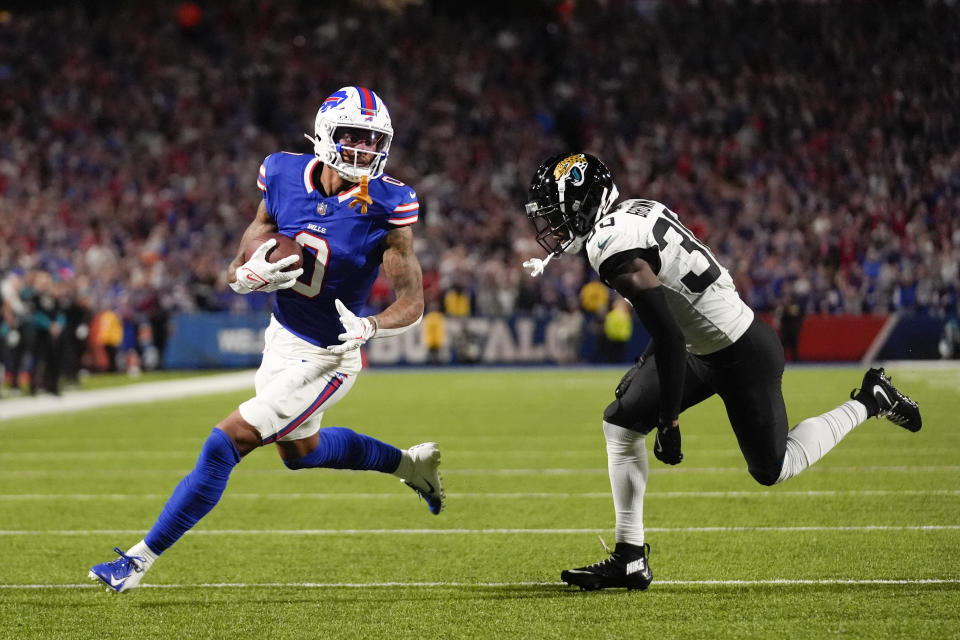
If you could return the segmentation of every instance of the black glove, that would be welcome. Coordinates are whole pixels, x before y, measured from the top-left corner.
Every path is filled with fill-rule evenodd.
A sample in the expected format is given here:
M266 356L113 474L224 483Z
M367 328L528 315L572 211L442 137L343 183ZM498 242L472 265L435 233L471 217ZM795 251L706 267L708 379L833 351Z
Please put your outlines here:
M681 448L681 436L679 426L659 426L658 429L653 450L656 458L662 462L667 464L674 465L679 464L683 459L683 454Z

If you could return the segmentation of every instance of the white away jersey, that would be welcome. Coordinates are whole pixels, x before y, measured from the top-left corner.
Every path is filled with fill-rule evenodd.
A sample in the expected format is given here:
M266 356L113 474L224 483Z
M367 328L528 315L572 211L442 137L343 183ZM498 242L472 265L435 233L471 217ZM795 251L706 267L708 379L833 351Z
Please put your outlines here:
M598 273L603 262L614 255L635 250L655 250L659 256L660 266L657 276L664 288L669 306L685 337L688 352L698 355L710 354L732 344L745 332L753 320L755 314L739 297L728 271L719 264L708 248L680 223L675 214L661 203L647 200L633 199L624 201L597 222L586 241L587 254L592 266Z

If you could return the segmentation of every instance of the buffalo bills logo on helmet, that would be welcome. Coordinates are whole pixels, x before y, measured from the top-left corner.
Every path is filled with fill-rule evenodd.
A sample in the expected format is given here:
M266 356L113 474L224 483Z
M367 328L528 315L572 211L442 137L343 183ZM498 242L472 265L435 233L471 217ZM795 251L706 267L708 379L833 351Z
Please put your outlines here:
M327 97L321 105L320 110L321 113L325 112L330 109L339 106L348 96L346 90L340 90Z

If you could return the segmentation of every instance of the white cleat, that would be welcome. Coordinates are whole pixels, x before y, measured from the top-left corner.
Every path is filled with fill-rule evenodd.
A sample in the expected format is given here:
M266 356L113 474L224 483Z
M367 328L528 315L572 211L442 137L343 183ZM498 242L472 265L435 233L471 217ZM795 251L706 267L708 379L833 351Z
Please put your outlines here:
M446 501L438 468L440 463L441 455L437 443L428 442L413 446L407 450L412 460L412 471L410 477L402 481L425 500L431 513L437 516L442 510Z

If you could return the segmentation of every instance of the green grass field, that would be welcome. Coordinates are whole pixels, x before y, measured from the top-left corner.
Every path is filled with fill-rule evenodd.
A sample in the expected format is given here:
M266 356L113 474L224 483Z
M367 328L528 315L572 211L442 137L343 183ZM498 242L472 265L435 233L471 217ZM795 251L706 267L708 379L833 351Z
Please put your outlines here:
M401 446L434 439L441 444L448 509L437 517L394 477L372 473L285 470L272 448L254 452L236 469L220 505L156 563L140 590L120 595L106 593L85 578L90 565L112 558L112 546L126 548L144 536L178 480L190 469L211 427L249 394L241 392L0 422L0 638L418 638L960 638L960 370L909 370L892 367L895 384L920 401L926 426L916 435L876 419L861 426L814 468L776 488L764 488L750 479L719 400L713 399L682 415L685 462L671 469L652 457L645 516L655 578L649 592L579 592L558 582L560 569L601 560L600 533L612 547L613 519L600 417L622 372L614 369L375 372L364 374L345 401L327 413L324 424L349 426ZM784 387L792 422L837 406L863 374L853 367L788 369Z

